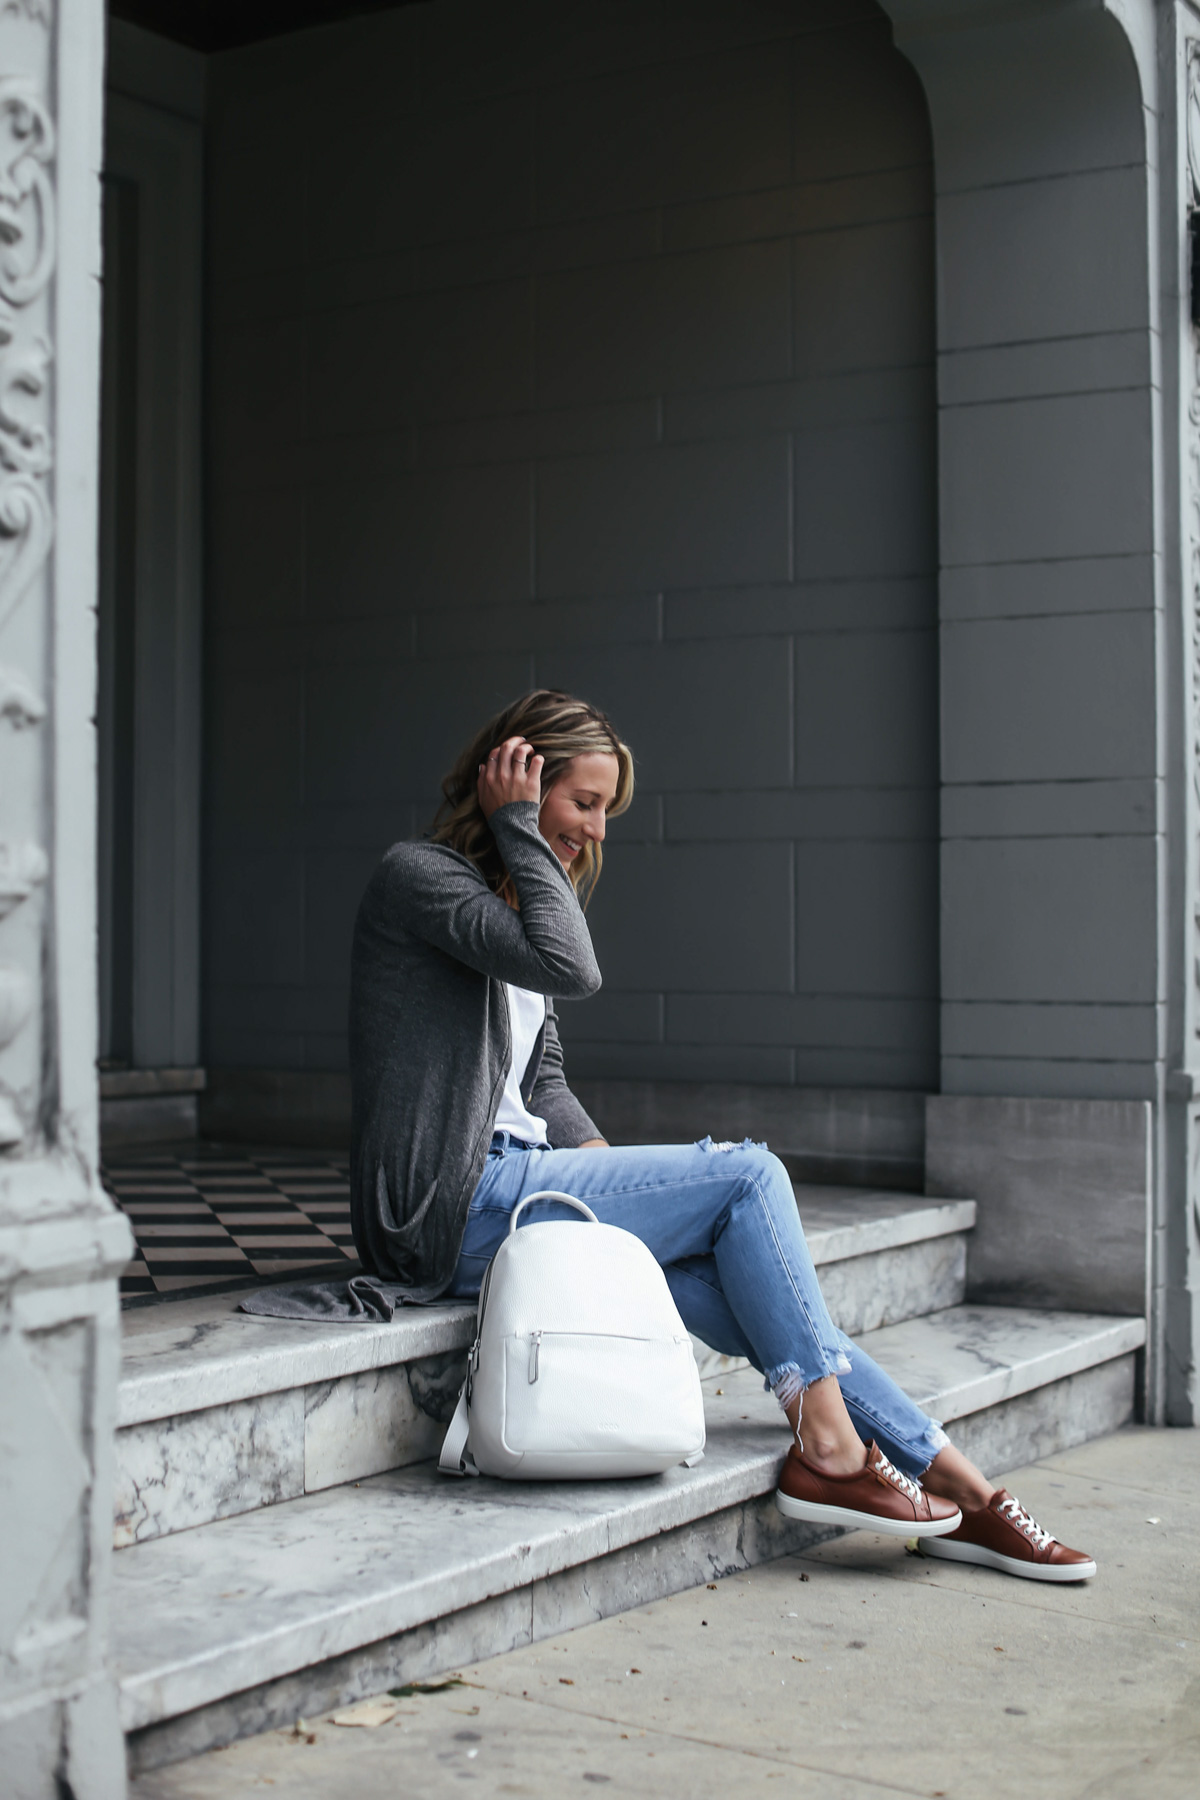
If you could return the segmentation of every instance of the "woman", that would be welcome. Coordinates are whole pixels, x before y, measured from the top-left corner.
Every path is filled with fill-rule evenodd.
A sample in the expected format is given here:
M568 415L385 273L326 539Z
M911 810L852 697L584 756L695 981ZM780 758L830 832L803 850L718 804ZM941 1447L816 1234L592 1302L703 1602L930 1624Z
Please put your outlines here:
M541 690L523 696L486 725L449 774L431 840L394 845L373 876L360 907L354 940L351 1015L353 1101L352 1210L356 1244L365 1267L408 1301L474 1296L520 1198L547 1187L575 1194L602 1220L641 1237L659 1261L688 1329L720 1352L748 1358L775 1391L793 1432L776 1499L787 1515L920 1537L926 1551L1045 1580L1083 1579L1096 1572L1091 1559L1056 1542L1004 1490L998 1492L876 1364L835 1327L824 1305L786 1170L764 1147L747 1144L609 1147L566 1084L553 1001L594 994L601 982L582 908L598 880L607 819L627 809L633 793L632 756L602 712L563 693ZM540 1202L530 1214L571 1216L551 1202Z

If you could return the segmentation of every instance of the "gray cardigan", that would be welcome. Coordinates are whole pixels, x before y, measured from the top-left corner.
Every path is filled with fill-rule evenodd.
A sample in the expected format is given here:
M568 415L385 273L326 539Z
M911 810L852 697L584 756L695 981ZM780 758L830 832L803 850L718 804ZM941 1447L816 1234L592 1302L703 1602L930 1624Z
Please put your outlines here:
M584 916L566 872L540 833L535 802L513 802L492 814L491 827L520 902L518 912L493 893L472 861L447 847L419 841L397 843L386 853L363 895L355 927L351 969L350 1062L352 1093L351 1214L355 1240L364 1268L398 1289L395 1301L425 1302L443 1294L453 1278L471 1198L483 1169L512 1052L505 981L547 996L547 1019L520 1085L527 1105L546 1122L551 1145L571 1148L600 1133L566 1085L552 999L585 997L597 991L601 980Z

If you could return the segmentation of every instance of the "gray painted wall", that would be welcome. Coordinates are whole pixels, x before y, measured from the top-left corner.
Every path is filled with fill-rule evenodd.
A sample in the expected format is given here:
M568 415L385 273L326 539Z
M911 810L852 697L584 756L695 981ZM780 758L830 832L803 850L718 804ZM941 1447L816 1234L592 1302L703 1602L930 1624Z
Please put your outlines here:
M131 266L126 270L136 351L121 429L132 437L129 499L119 494L114 419L104 417L106 476L102 489L100 620L101 920L101 1054L144 1068L196 1065L200 1042L200 869L202 569L202 126L204 58L115 20L109 32L105 110L105 172L111 201L121 189L132 212ZM115 720L109 655L115 606L113 512L128 507L130 639L131 865L124 897L110 867ZM113 954L114 940L128 933L129 967ZM112 1034L112 1020L129 1006L129 1032ZM106 295L115 271L106 265Z
M931 153L923 94L877 6L855 0L746 0L657 6L440 1L212 58L209 73L210 371L206 916L207 1061L272 1069L341 1068L350 929L361 886L385 844L427 823L443 770L480 717L531 683L565 685L606 705L637 753L641 787L633 812L617 824L592 916L606 987L563 1019L576 1074L914 1088L938 1085L937 696Z
M1159 402L1148 172L1157 156L1129 36L1103 9L973 7L950 28L923 0L888 0L925 85L934 124L938 191L942 774L942 1091L954 1094L1155 1099L1165 972L1159 928L1166 851L1163 813L1162 596L1156 593L1155 413Z

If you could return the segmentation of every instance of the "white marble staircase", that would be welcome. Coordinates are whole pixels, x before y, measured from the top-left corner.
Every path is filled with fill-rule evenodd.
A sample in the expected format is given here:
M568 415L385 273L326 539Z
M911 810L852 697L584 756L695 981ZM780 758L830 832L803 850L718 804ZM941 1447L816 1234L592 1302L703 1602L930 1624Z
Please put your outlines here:
M777 1409L752 1371L711 1357L706 1378L709 1448L699 1468L639 1482L536 1485L446 1481L431 1466L463 1361L474 1309L456 1304L402 1315L392 1326L299 1324L239 1315L232 1295L127 1312L118 1442L114 1637L132 1768L146 1768L404 1680L414 1680L814 1541L813 1529L783 1522L770 1499L784 1442ZM962 1304L973 1202L833 1187L796 1189L832 1313L983 1466L998 1469L1105 1432L1131 1416L1143 1320Z

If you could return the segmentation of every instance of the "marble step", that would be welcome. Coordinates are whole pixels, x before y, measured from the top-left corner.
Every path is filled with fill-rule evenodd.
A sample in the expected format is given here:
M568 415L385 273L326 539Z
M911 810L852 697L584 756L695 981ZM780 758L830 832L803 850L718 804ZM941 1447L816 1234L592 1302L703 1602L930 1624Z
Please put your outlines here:
M113 1648L134 1771L548 1635L814 1541L823 1533L779 1518L771 1497L785 1441L775 1404L749 1370L705 1384L710 1441L699 1466L640 1481L540 1484L448 1480L428 1464L409 1467L124 1549L114 1557ZM1004 1308L959 1306L864 1335L863 1344L927 1410L951 1424L954 1440L992 1473L1105 1433L1132 1416L1136 1353L1144 1340L1144 1320Z
M266 1319L237 1312L236 1293L125 1313L116 1452L115 1544L121 1548L435 1456L462 1379L463 1354L474 1333L475 1306L458 1303L407 1311L391 1324L334 1325ZM967 1232L974 1223L975 1203L843 1188L797 1187L798 1201L832 1315L852 1335L954 1304L964 1296ZM738 1366L698 1345L702 1374L718 1374Z

